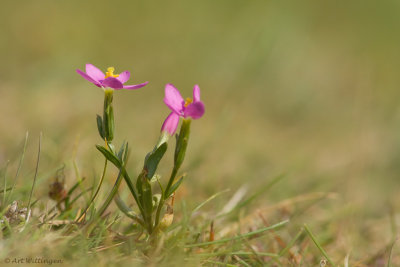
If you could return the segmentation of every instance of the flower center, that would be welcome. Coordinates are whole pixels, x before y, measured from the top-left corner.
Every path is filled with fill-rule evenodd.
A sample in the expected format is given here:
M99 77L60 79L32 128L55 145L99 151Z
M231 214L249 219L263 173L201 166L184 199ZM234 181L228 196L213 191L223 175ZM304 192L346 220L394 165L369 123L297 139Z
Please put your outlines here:
M116 78L120 76L118 74L114 74L115 69L114 67L110 67L108 68L107 69L107 73L106 71L105 79L109 77L113 77Z
M193 102L194 101L190 98L186 98L186 100L184 104L184 106L185 108Z

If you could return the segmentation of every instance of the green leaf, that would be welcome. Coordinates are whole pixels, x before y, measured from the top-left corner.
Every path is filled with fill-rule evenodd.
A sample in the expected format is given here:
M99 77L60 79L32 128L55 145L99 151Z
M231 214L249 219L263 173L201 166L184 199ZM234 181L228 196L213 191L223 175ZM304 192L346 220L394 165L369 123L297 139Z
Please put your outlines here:
M145 161L144 168L144 169L146 173L146 177L149 179L153 177L160 161L164 155L167 149L167 143L164 143L154 151L150 153Z
M119 160L123 162L123 154L125 150L125 143L124 141L120 148L117 154L117 156L119 159Z
M77 181L69 190L67 194L67 196L71 196L72 194L85 179L86 178L82 178L82 179Z
M184 119L182 123L179 135L177 136L175 152L174 159L174 164L176 169L178 170L183 162L185 155L189 138L190 132L190 128L191 120L189 119Z
M140 224L144 227L144 223L140 216L138 215L125 204L118 194L117 194L114 199L114 200L117 205L117 206L125 215L134 220Z
M115 147L112 143L107 142L107 145L111 151L114 155L116 154Z
M125 146L124 154L120 157L122 157L122 162L126 162L128 157L128 151L129 153L128 147L129 149L128 143L128 141Z
M96 116L97 122L97 126L99 134L103 140L105 138L104 134L103 125L103 121L100 115L97 114L97 118Z
M182 182L185 176L186 175L182 175L180 179L175 183L173 184L169 190L166 195L166 198L165 199L172 195L178 188Z
M138 197L141 204L143 204L143 200L142 197L143 193L142 186L142 182L144 175L143 171L138 177L136 181L136 189L138 193Z
M117 157L105 148L99 145L96 145L96 148L104 155L106 159L113 163L117 168L121 168L122 164L121 163Z
M151 216L153 209L153 199L151 185L148 180L143 177L142 186L142 192L143 206L146 213L146 216L151 217Z

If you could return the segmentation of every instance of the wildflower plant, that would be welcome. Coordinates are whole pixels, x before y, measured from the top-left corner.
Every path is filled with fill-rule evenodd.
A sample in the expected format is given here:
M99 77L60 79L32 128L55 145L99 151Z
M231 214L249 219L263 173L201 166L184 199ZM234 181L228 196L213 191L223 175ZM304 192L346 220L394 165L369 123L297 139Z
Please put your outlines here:
M184 160L190 133L191 119L197 119L202 117L205 111L204 105L200 98L200 89L198 85L193 86L193 99L188 98L184 100L178 90L171 84L166 84L164 102L169 108L171 112L162 124L160 136L155 146L145 157L142 170L134 181L126 168L129 148L128 143L124 143L117 151L113 143L115 129L113 107L113 96L114 90L126 89L130 90L144 87L148 82L135 85L125 85L131 74L127 71L114 75L115 68L110 67L105 74L92 64L86 64L86 72L77 69L78 74L90 82L104 90L104 101L103 116L97 115L97 125L99 134L105 145L95 145L105 158L104 169L98 185L87 207L77 221L82 222L88 210L94 203L104 180L108 162L112 163L119 171L118 176L112 189L104 202L97 211L96 215L91 218L92 222L103 214L113 199L120 210L137 224L142 226L148 234L154 236L154 234L164 230L173 222L173 207L168 202L182 183L184 176L177 176ZM164 182L156 172L159 164L167 151L169 138L176 133L181 117L182 121L180 130L176 137L173 166L168 180ZM125 181L136 204L137 211L132 210L118 197L118 189L123 178ZM161 194L154 194L156 184L160 187Z

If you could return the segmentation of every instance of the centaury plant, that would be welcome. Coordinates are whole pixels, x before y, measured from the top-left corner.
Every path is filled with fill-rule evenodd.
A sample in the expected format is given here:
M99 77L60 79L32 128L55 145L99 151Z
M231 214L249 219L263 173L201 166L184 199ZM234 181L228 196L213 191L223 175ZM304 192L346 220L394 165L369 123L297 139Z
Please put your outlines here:
M181 184L184 178L177 175L184 160L190 133L191 119L197 119L202 117L205 111L204 105L200 98L200 89L198 85L193 86L193 99L189 98L184 100L179 91L171 84L166 84L164 101L171 111L162 126L160 136L155 146L145 157L142 170L134 182L126 168L128 156L128 143L124 143L117 151L113 143L115 129L113 107L113 96L114 90L125 89L138 89L145 86L147 82L135 85L125 85L131 74L127 71L114 75L114 68L110 66L105 74L92 64L86 64L86 72L76 70L80 75L95 85L103 89L105 94L103 116L97 115L97 125L100 137L104 140L104 145L95 145L105 158L104 169L98 185L84 212L80 215L77 221L82 222L88 210L95 201L104 180L108 162L110 162L119 170L119 174L111 191L104 202L90 220L93 222L103 214L113 199L120 210L137 224L144 228L150 236L154 236L161 231L165 230L173 221L173 214L172 205L167 203ZM156 173L159 164L167 150L169 138L176 133L180 118L183 118L180 130L176 137L173 166L168 181L162 182L161 176ZM124 179L137 206L137 212L130 209L121 199L118 195L118 189L122 179ZM153 194L155 185L159 186L161 194Z

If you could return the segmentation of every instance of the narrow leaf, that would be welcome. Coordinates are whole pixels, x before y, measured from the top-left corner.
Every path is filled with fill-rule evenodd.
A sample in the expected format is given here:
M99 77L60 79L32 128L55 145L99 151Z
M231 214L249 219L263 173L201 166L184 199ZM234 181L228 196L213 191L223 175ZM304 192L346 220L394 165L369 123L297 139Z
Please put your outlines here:
M96 121L97 119L97 126L99 134L103 140L105 138L104 134L103 125L103 121L100 115L97 114Z
M123 162L123 154L125 150L125 143L124 141L120 148L117 154L117 156L119 159L119 160Z
M244 238L246 238L254 236L259 236L267 231L273 230L281 227L289 222L289 220L286 220L275 224L255 231L240 235L230 238L223 239L212 241L186 245L185 248L197 247L206 246L214 244L218 244L225 243L232 241L241 240Z
M183 181L183 180L185 176L186 175L182 175L182 176L177 182L172 185L166 195L166 199L167 198L173 194L178 188Z
M144 168L145 171L147 172L146 177L149 179L153 177L157 169L158 165L160 161L164 155L167 149L167 143L163 143L163 144L150 154L145 161Z
M185 157L185 155L189 138L190 132L190 127L191 121L190 119L186 119L184 120L183 120L179 134L177 137L176 141L176 145L174 159L174 167L178 170L182 164Z
M121 168L121 163L118 158L105 148L99 145L96 145L96 148L104 155L106 159L113 163L117 168Z
M335 266L335 265L331 259L329 257L326 252L317 240L316 238L309 228L306 224L304 224L304 228L308 234L311 238L314 243L323 255L327 260L331 266Z

